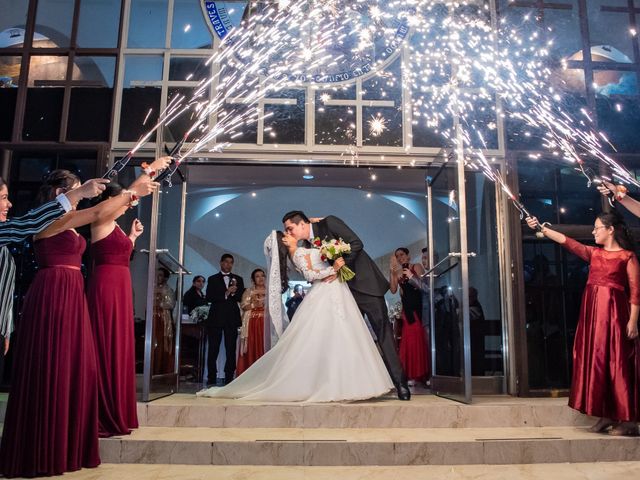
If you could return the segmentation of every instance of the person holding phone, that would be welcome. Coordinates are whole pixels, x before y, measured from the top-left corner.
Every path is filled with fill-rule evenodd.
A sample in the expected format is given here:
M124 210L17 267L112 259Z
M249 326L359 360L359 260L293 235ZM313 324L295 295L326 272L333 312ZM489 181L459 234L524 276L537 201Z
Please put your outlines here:
M224 339L226 354L226 360L224 369L225 375L225 385L233 380L236 367L236 348L238 333L238 329L242 324L240 308L239 304L245 289L242 277L231 273L235 259L230 253L224 253L220 260L220 272L209 277L207 282L206 299L211 305L209 315L204 325L207 331L209 345L207 362L208 372L208 380L204 383L208 386L216 385L217 373L216 363L222 339L224 333Z
M426 272L421 264L410 264L409 250L405 247L398 247L390 258L390 291L394 295L399 289L402 303L402 330L399 348L400 361L410 383L423 383L430 379L430 363L427 351L428 339L425 338L422 326L422 292L410 280L414 278L420 278Z

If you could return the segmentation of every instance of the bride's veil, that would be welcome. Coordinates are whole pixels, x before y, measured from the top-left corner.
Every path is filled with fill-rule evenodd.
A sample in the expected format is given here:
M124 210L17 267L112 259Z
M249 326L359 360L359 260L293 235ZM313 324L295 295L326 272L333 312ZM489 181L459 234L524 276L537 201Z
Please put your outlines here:
M282 300L282 289L280 271L280 264L277 234L275 230L265 239L264 246L264 252L267 262L267 279L266 290L267 292L265 310L265 347L267 350L274 346L288 325L289 320L286 314Z

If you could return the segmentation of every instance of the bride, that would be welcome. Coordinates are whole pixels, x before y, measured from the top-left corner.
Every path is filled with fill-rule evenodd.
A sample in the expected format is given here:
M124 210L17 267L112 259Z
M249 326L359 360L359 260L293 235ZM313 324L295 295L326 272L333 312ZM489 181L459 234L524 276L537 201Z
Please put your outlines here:
M391 379L348 286L337 281L322 281L334 276L342 263L342 258L335 262L333 267L321 260L319 250L312 248L297 248L295 237L274 231L264 242L269 267L267 309L271 315L271 339L277 339L277 344L241 375L225 387L215 387L196 393L200 396L266 401L324 402L366 399L381 396L393 388ZM286 256L291 258L296 267L313 286L297 310L286 331L281 296L288 286L286 271Z

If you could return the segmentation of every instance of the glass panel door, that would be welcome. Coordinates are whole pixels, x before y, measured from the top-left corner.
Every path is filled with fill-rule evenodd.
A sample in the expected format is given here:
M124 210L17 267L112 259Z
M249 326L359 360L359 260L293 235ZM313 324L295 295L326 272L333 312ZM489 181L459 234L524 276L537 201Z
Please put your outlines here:
M154 194L150 227L151 233L148 252L149 262L147 267L148 287L146 310L145 349L143 400L147 401L176 392L178 384L178 369L180 349L180 328L182 288L182 278L185 272L183 261L184 212L186 189L186 181L181 171L176 171L171 179L171 184L164 182L159 192Z
M464 167L452 162L429 170L427 178L428 225L430 267L427 271L431 292L430 299L432 354L433 375L431 381L432 391L437 395L467 403L471 403L470 332L469 328L468 285L468 254L466 234L466 203L464 185L460 178L464 178Z

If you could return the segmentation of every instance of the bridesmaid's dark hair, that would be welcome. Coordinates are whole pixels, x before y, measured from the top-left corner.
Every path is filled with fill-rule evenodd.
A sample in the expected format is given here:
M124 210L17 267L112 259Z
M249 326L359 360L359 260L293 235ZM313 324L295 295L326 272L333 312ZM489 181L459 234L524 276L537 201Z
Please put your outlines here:
M51 201L55 199L57 189L62 189L64 193L72 189L72 188L76 183L80 183L80 178L69 170L62 169L58 169L53 171L46 176L38 194L36 203L39 205Z
M622 249L634 252L636 248L634 239L625 222L621 214L615 211L610 212L603 212L599 214L597 218L600 220L605 227L613 227L614 231L614 238Z
M277 231L276 234L278 246L278 251L280 270L281 285L281 289L282 293L288 292L289 286L288 269L287 260L289 256L289 251L287 247L283 242L284 233L281 231Z
M394 254L398 252L399 251L401 251L407 255L411 254L410 253L409 249L405 247L400 247L395 250Z

